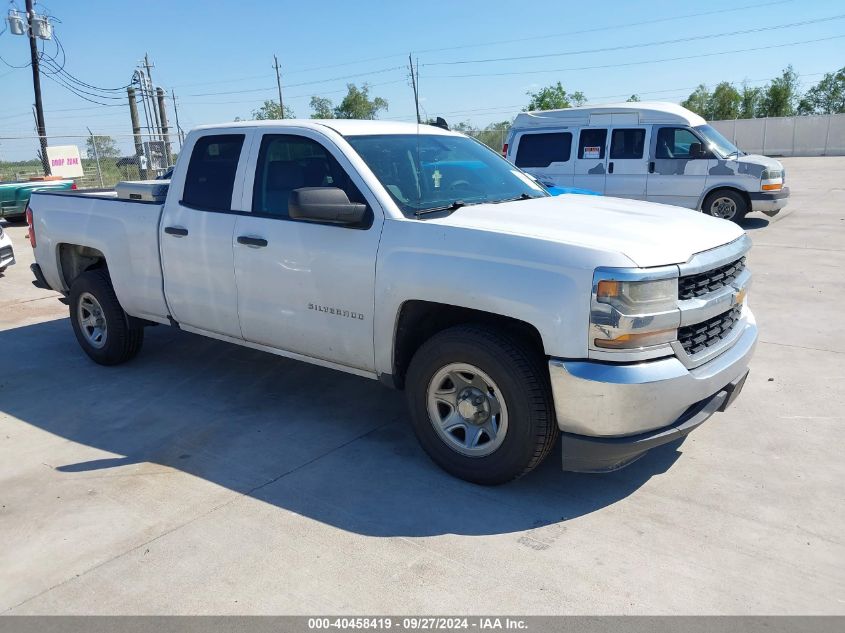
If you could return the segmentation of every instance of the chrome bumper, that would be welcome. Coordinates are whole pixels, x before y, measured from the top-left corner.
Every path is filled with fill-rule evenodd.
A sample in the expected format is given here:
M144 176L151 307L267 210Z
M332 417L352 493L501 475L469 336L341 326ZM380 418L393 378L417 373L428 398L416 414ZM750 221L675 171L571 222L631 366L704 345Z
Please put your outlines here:
M783 208L787 205L789 194L789 187L785 187L781 190L773 193L763 192L750 193L749 196L751 204L751 211L762 212L770 216L774 216Z
M745 374L757 340L757 327L752 312L746 307L739 325L743 329L733 346L711 360L690 370L675 357L624 365L587 361L549 360L549 368L558 426L565 433L596 437L620 437L637 435L674 424L695 404L705 401Z

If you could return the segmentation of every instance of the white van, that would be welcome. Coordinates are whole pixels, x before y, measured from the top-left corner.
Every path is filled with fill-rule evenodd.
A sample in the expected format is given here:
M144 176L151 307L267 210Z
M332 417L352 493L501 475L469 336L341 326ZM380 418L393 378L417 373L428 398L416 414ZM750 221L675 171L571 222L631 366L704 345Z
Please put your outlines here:
M646 200L701 210L716 217L739 221L750 211L761 211L773 217L786 205L790 190L784 186L784 169L779 161L764 156L745 154L698 115L676 104L661 102L637 102L520 113L515 119L503 150L504 156L517 166L544 182L563 187L583 188L610 196Z

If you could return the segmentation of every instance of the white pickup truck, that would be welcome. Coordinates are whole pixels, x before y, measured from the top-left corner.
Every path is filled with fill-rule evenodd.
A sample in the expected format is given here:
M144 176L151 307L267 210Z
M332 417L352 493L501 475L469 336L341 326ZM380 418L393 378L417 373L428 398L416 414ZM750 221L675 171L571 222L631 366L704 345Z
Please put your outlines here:
M160 324L371 378L407 392L411 422L422 446L436 463L458 477L484 484L503 483L532 470L549 454L560 434L564 470L601 471L622 467L658 445L680 439L715 412L724 410L743 387L758 331L745 299L750 277L744 261L751 242L737 225L692 211L647 202L576 195L551 196L531 178L472 138L437 127L374 121L299 121L238 123L197 128L188 135L165 196L136 183L125 201L115 193L35 192L27 213L36 260L33 271L39 283L66 294L76 339L92 360L108 366L130 360L141 348L145 325Z

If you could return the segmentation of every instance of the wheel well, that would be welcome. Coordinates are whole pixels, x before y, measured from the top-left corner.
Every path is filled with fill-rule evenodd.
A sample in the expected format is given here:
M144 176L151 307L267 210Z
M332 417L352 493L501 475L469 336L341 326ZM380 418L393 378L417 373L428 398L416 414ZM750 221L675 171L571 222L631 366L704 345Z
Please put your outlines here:
M488 312L440 303L414 300L403 303L397 322L395 334L393 360L393 385L401 389L404 385L404 381L408 366L415 353L424 342L442 330L461 324L473 323L499 327L516 336L544 356L544 349L541 335L533 325L520 320Z
M102 252L96 249L84 246L69 244L61 244L59 247L59 257L60 271L65 288L70 288L74 280L81 274L86 271L106 267L106 259Z
M717 186L706 193L702 198L699 210L704 211L705 203L710 196L721 191L731 191L740 195L746 203L746 210L751 211L751 200L748 192L739 188L728 186Z

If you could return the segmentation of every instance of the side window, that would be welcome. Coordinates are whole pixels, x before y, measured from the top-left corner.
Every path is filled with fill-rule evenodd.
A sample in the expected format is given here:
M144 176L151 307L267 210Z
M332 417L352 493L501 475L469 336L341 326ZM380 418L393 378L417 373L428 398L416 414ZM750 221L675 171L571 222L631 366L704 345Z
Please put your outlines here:
M337 187L343 189L351 202L367 203L364 197L337 161L320 143L305 137L290 135L265 135L262 140L256 169L252 208L253 212L289 219L288 204L292 190L304 187Z
M215 211L230 211L236 171L245 136L241 134L230 134L228 135L213 135L201 137L195 144L189 163L182 200L186 206Z
M642 159L644 154L645 129L638 128L636 129L614 129L611 136L610 159Z
M663 127L658 130L655 154L656 159L689 159L693 157L691 154L691 149L695 144L700 150L701 144L700 139L687 129L683 128Z
M520 139L515 160L516 166L521 168L532 167L546 167L555 162L566 162L570 160L572 141L572 134L568 132L562 133L545 133L523 134Z
M605 159L605 150L607 135L607 129L584 129L580 131L578 154L578 159Z

